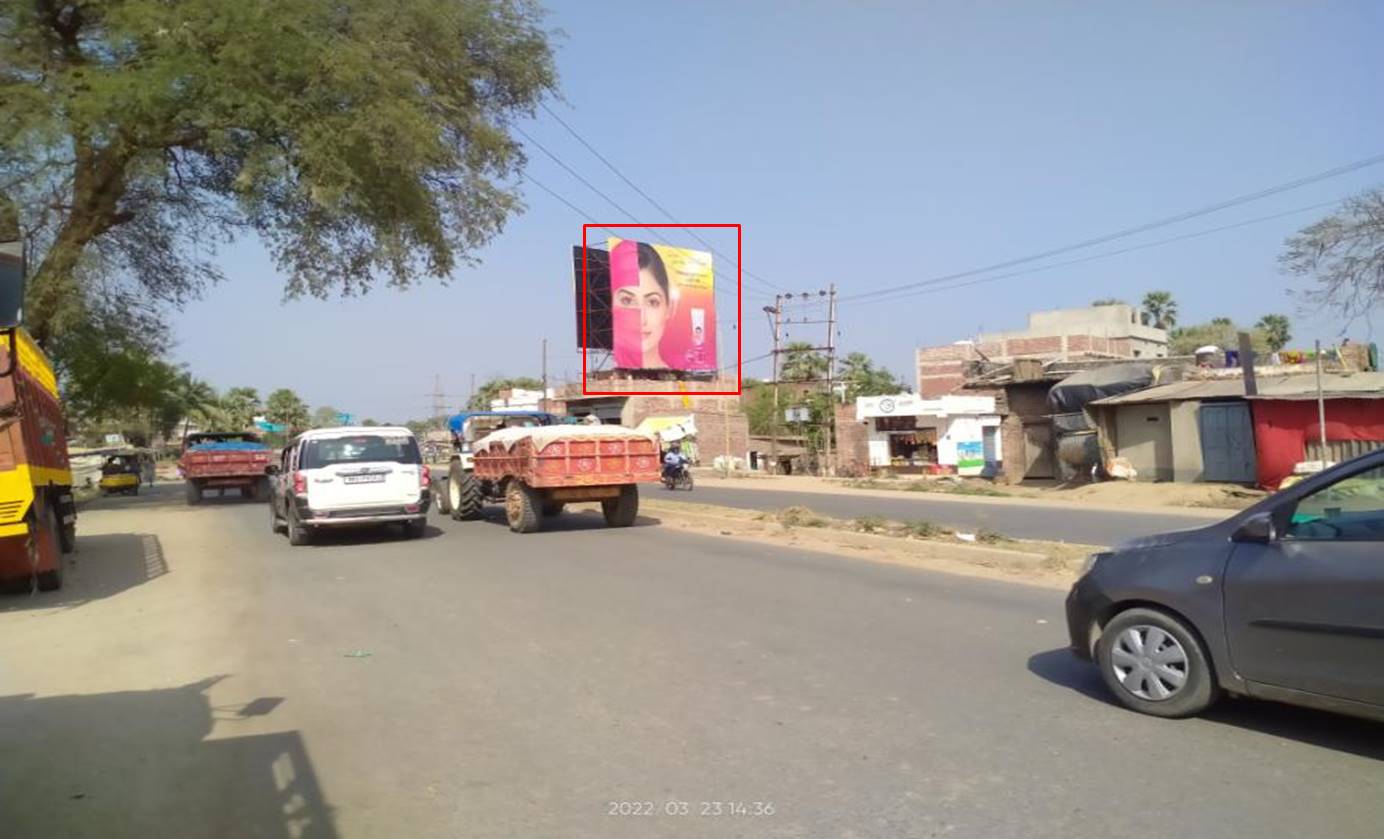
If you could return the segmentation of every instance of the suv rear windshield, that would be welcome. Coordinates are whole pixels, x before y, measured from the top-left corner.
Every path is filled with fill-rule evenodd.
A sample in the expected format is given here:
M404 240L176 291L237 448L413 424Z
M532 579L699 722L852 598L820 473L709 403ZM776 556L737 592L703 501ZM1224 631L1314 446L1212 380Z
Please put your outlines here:
M364 462L394 462L419 465L421 458L416 441L412 436L364 434L311 440L305 445L300 467L311 469L343 463Z

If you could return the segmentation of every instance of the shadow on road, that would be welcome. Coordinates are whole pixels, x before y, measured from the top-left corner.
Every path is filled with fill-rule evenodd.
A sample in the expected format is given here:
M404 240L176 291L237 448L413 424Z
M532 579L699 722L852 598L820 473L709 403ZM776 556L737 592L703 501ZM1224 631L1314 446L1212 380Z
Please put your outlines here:
M5 755L0 801L5 837L265 837L269 839L334 839L336 831L300 734L296 731L236 736L235 727L273 713L282 698L264 697L234 708L211 707L205 692L224 677L216 677L169 689L44 697L25 694L0 697L0 752ZM207 739L216 724L216 739Z
M329 527L316 529L313 533L309 547L329 547L391 543L407 544L416 541L427 541L444 535L444 531L430 524L425 529L423 536L417 540L406 538L400 525L389 524L353 527Z
M206 491L199 505L187 505L184 482L161 481L153 485L142 487L138 495L98 496L80 505L79 510L103 510L169 508L185 508L192 510L202 507L229 505L265 505L268 501L243 498L237 489L226 490L224 496L213 490Z
M610 529L599 509L568 510L556 516L544 517L540 533L555 533ZM489 524L508 528L508 524L503 506L492 506L483 507L482 521ZM639 515L632 526L636 528L660 525L662 520L649 516Z
M1377 760L1384 760L1384 727L1377 722L1272 702L1246 699L1225 699L1202 715L1201 719ZM1121 708L1110 695L1094 665L1078 660L1065 647L1036 654L1027 661L1031 673L1052 683L1075 691L1090 699Z
M121 534L78 535L75 553L65 556L64 585L59 591L30 593L27 582L20 584L19 591L0 597L0 612L79 605L115 595L168 573L168 566L159 538L152 534Z

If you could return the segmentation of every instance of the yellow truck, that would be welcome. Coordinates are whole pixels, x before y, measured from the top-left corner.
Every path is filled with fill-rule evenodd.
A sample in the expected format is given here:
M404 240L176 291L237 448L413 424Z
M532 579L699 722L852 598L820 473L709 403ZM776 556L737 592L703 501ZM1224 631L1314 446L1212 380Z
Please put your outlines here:
M23 261L19 243L0 243L0 585L13 586L25 583L41 590L55 590L62 586L63 566L62 554L72 551L75 543L76 510L72 490L72 475L66 444L66 421L52 364L31 337L19 324L23 295Z

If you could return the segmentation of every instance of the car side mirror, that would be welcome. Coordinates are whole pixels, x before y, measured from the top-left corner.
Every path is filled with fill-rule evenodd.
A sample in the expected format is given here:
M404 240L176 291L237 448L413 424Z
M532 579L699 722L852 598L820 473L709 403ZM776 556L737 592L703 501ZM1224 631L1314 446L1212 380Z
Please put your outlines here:
M279 474L281 470L279 465L275 464L270 464L265 467L265 474L272 476Z
M1267 512L1263 512L1253 515L1244 521L1231 537L1233 542L1248 543L1269 543L1275 541L1277 537L1277 529L1272 514Z

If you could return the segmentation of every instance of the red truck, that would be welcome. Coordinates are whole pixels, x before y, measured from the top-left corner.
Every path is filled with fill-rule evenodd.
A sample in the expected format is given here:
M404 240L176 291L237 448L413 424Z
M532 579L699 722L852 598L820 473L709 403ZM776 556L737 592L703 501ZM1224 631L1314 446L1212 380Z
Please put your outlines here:
M661 478L658 445L649 435L616 426L583 426L563 425L504 429L491 434L474 444L474 473L459 473L448 478L468 485L458 487L458 496L503 500L510 529L523 534L540 530L543 517L560 514L566 502L600 501L607 525L622 528L634 524L638 509L638 482L656 482Z
M265 499L268 479L266 469L271 461L271 451L256 434L241 432L191 433L184 438L182 452L178 466L186 484L187 504L192 505L199 504L206 490L217 489L223 496L227 489L238 488L242 497L257 500Z

